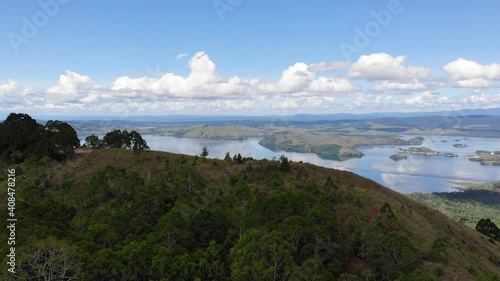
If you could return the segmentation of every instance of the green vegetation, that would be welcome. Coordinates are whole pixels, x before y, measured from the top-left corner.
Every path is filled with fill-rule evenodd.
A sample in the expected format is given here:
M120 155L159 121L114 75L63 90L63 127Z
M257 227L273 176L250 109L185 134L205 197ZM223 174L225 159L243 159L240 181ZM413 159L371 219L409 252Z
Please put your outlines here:
M435 156L455 157L459 156L458 155L451 153L444 152L446 153L444 153L436 151L433 150L425 147L411 147L407 149L401 149L403 148L398 149L397 153L406 153L418 155Z
M479 233L395 192L350 172L328 169L302 163L293 163L283 156L277 161L259 161L227 153L224 160L205 159L209 152L206 147L201 154L203 158L150 151L139 133L113 129L101 140L91 134L85 143L92 148L108 148L76 151L74 156L59 162L45 156L11 164L1 161L2 168L16 169L16 217L20 219L16 231L16 267L14 277L7 272L8 247L0 247L2 259L0 278L26 280L313 280L499 280L500 246ZM61 144L60 132L70 136L71 126L52 120L43 130L48 132L48 143ZM35 126L30 116L22 116L13 124L4 121L0 128L25 133L25 126ZM22 156L32 153L31 143L20 137L14 146ZM486 220L477 227L484 233L496 233L491 223ZM6 221L9 210L0 207L0 219ZM6 173L0 175L0 183L6 186ZM7 232L1 232L0 239L7 241ZM6 197L6 189L0 189L0 196ZM345 137L343 142L353 141L357 138Z
M471 161L476 161L483 165L492 166L490 165L496 166L500 166L500 151L495 151L491 152L489 151L480 150L476 151L475 155L468 155L467 158Z
M362 157L363 153L354 149L356 146L367 143L365 139L360 138L329 134L327 133L320 133L310 134L301 130L294 130L291 131L275 133L262 139L259 144L267 148L275 151L280 150L291 152L315 153L320 157L326 159L339 160L343 160L356 157Z
M206 125L202 125L204 126L199 126L187 131L182 133L178 133L177 136L187 138L219 139L232 140L238 140L245 139L251 137L259 137L263 135L262 131L256 128L252 128L247 126L237 125L220 126Z
M439 155L439 152L433 150L425 147L411 147L407 149L399 149L398 152L401 153L419 154L424 155Z
M456 187L462 192L447 192L427 194L425 193L419 193L409 194L410 197L439 211L453 219L462 223L474 229L480 220L486 218L490 218L498 224L500 216L500 184L496 183L480 184L474 183L454 182L464 187Z
M489 219L481 219L476 226L476 230L481 233L498 241L500 241L500 229Z
M406 160L408 157L404 155L398 154L393 154L395 155L391 155L389 158L395 161Z
M95 135L88 136L85 140L87 144L84 144L90 148L116 148L131 149L137 151L148 150L149 148L146 141L142 137L139 133L134 130L130 132L118 130L113 130L105 135L102 141Z
M138 155L127 149L98 149L86 154L80 154L65 163L24 163L14 166L18 172L17 215L24 223L17 228L18 278L23 279L47 272L58 273L57 279L90 280L395 280L498 280L499 246L482 239L480 234L386 188L348 172L317 167L309 164L291 163L284 157L277 161L256 161L249 159L234 162L230 155L224 160L191 161L196 157L149 151ZM6 274L6 247L2 247L0 253L4 257L2 274ZM0 217L5 221L7 213L2 207ZM480 270L469 264L482 264ZM2 233L0 239L6 240L6 233Z
M419 145L423 143L424 138L420 137L416 137L406 140L397 137L385 136L367 137L366 135L360 136L349 136L342 134L330 132L318 132L314 130L294 129L277 132L267 136L262 139L259 144L267 148L275 151L282 150L289 152L315 153L320 157L324 159L337 160L346 160L352 158L361 158L364 154L356 149L360 146L391 145Z
M59 161L70 158L74 153L74 149L80 146L79 140L75 131L68 123L57 121L49 120L45 126L37 123L35 119L26 114L21 114L11 113L4 122L0 123L0 161L11 163L20 163L28 159L35 161L45 156Z
M200 155L202 158L204 162L206 158L209 154L209 151L207 147L205 145L202 149L202 153L201 151Z

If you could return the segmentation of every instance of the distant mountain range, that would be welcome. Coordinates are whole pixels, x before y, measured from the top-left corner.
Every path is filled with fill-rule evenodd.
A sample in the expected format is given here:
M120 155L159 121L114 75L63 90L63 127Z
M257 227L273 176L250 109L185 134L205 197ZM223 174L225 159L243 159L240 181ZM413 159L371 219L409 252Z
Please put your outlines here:
M140 115L118 116L104 116L84 115L80 116L64 115L57 115L51 116L43 115L29 114L40 120L47 120L54 119L68 121L94 121L96 120L109 121L154 122L210 122L233 121L269 121L308 122L322 121L347 120L356 120L380 118L422 117L425 116L446 116L450 117L455 116L482 115L500 115L500 108L493 108L491 109L468 109L453 111L421 112L388 112L374 113L352 114L347 113L331 114L306 114L284 115L283 116L275 115L250 116L246 115ZM3 115L7 116L10 112L3 111Z

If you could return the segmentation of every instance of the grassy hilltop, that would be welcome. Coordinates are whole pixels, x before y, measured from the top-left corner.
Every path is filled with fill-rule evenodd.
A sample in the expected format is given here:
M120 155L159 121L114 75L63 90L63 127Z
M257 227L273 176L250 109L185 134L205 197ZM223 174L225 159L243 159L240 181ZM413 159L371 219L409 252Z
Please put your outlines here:
M149 151L139 153L122 149L100 149L96 150L80 150L73 159L62 163L44 159L27 161L16 166L17 188L17 277L22 280L41 274L65 274L79 280L500 280L500 244L460 223L452 221L442 214L372 181L347 172L287 161L219 160ZM1 247L3 277L6 276L7 247ZM1 207L2 220L6 219L6 207ZM0 181L5 187L6 177L3 172ZM2 240L7 241L6 233L2 232Z

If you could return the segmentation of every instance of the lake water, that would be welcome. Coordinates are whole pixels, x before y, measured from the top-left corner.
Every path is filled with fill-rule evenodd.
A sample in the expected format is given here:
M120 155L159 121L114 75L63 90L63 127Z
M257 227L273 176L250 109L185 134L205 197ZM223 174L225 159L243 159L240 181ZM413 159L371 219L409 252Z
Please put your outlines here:
M252 157L256 159L278 159L283 154L295 162L301 161L325 167L348 170L402 193L455 191L452 181L488 182L500 180L500 166L483 166L476 162L470 161L463 156L473 154L477 150L500 150L500 139L445 136L423 136L425 140L422 146L441 152L452 152L460 157L451 158L440 156L428 156L407 154L408 159L395 162L389 158L400 146L387 146L359 147L358 149L366 155L361 158L342 161L325 160L312 153L293 153L281 151L272 151L258 144L260 139L254 138L238 141L179 138L164 136L145 135L144 138L152 150L164 151L192 155L200 154L203 146L207 146L210 153L209 157L223 159L226 152L230 152L231 156L238 153L245 157ZM455 148L453 144L467 144L468 148ZM415 136L406 136L405 138L410 138Z

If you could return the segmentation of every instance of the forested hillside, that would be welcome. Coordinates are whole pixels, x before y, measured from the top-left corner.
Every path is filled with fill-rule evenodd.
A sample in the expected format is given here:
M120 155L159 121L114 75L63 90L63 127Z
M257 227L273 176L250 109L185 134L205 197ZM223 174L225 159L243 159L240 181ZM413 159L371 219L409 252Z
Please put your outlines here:
M18 219L16 253L16 277L20 280L84 280L499 280L500 248L498 243L463 225L453 221L436 211L353 173L323 168L301 163L289 163L285 157L279 161L217 160L149 151L134 154L134 150L116 149L90 149L65 162L47 161L33 161L2 167L17 169L16 215ZM3 279L14 279L7 271L7 247L1 247ZM6 202L2 200L1 219L6 222ZM6 172L3 172L0 181L6 187ZM6 233L2 232L2 241L7 241ZM2 189L3 199L7 189Z
M0 237L12 247L1 247L3 279L41 280L499 280L500 259L498 242L444 216L437 212L373 182L349 172L323 168L303 163L292 163L284 156L278 161L257 161L237 155L226 155L224 160L206 159L210 151L205 147L199 157L148 151L149 147L139 133L116 130L107 133L102 140L93 135L86 138L84 148L77 149L79 141L73 128L63 121L49 121L44 127L26 114L12 113L0 126L0 140L2 173L0 177L3 186L10 187L0 190L3 199L0 214L3 221L16 217L15 227ZM490 230L492 223L486 219L477 230L496 236L497 229Z

